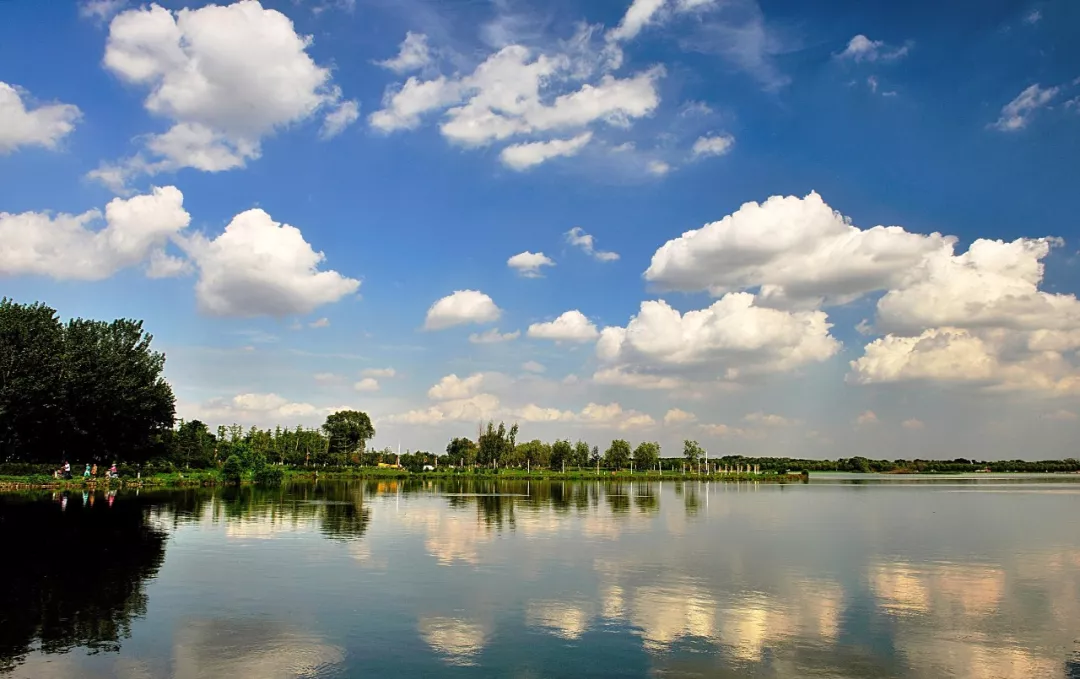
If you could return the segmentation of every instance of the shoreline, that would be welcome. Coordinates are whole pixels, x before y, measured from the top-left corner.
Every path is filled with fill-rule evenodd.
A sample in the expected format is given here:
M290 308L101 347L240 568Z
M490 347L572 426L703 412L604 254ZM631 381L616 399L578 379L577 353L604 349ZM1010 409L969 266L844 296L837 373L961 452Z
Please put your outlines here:
M495 474L486 470L481 472L439 471L410 472L406 470L361 469L340 471L286 470L283 483L327 481L368 480L445 480L449 479L499 481L686 481L703 480L728 482L791 483L806 483L810 476L801 474L753 473L729 473L697 474L645 472L564 472L501 470ZM9 492L31 490L115 490L137 488L191 488L233 485L225 482L217 472L199 471L186 474L153 475L140 478L122 478L118 480L74 478L69 480L35 477L0 476L0 492ZM252 481L245 480L241 485L255 485Z

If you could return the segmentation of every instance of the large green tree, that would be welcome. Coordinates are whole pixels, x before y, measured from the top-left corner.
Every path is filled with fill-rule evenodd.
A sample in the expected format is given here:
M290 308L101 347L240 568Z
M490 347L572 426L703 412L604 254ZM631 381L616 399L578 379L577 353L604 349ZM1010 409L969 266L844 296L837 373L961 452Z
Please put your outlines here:
M329 415L324 423L323 428L329 438L329 453L334 454L348 454L356 452L362 453L367 443L375 434L375 430L368 415L362 411L348 410L342 410Z
M54 310L41 304L21 305L5 298L0 301L0 459L44 463L65 458L101 462L111 458L135 463L164 453L163 440L174 422L175 402L172 390L162 376L166 356L151 350L152 336L144 332L140 321L121 319L110 322L74 319L61 326Z
M636 467L640 470L649 470L656 466L660 456L660 445L656 442L641 442L633 452L633 459Z
M446 452L451 464L462 464L466 466L473 466L476 462L478 450L476 443L468 438L460 437L454 439L447 445Z
M704 451L696 440L684 440L684 444L683 455L688 465L692 468L696 466L704 455Z
M552 469L559 470L566 464L572 464L573 448L569 441L560 439L551 444L550 465Z
M604 466L617 470L629 467L631 455L631 446L626 440L613 440L604 457Z

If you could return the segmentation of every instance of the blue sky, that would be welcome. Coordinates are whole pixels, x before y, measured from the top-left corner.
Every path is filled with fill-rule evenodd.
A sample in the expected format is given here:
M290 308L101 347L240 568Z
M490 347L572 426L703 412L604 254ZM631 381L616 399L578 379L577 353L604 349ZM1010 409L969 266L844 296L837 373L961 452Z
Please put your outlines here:
M1080 386L1074 195L1080 180L1080 48L1072 40L1080 21L1075 2L828 4L639 0L635 2L244 2L216 7L195 3L39 3L5 0L0 7L0 276L7 296L48 302L66 316L142 318L165 352L181 416L248 424L318 424L335 406L361 407L376 418L377 443L436 449L488 418L520 421L525 437L659 440L671 454L689 436L715 451L813 456L1047 457L1073 454ZM504 342L469 341L497 328Z

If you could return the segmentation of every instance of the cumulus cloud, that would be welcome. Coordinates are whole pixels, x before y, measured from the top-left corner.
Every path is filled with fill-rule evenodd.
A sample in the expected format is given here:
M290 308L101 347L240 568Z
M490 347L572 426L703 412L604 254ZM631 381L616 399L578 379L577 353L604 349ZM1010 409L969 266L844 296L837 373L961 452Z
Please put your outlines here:
M74 130L75 125L82 115L77 106L62 103L44 104L29 109L25 100L26 92L16 87L0 81L0 155L8 154L23 146L40 146L50 149L55 149L60 141Z
M400 46L398 55L392 59L376 62L381 66L400 74L420 70L432 63L433 59L426 35L409 31Z
M866 410L855 418L855 425L864 425L877 424L879 420L878 416L872 410Z
M481 333L472 333L469 337L470 342L476 344L487 344L500 343L515 340L520 336L520 331L516 331L504 333L500 333L497 327Z
M500 317L501 311L495 304L490 296L476 290L460 290L438 300L430 307L427 313L424 328L428 330L438 330L469 323L481 324L495 321Z
M694 422L697 418L695 414L676 408L668 410L663 419L665 425L673 425L685 423Z
M606 327L601 333L597 346L597 356L602 362L618 365L626 372L648 374L684 374L702 377L707 371L731 380L744 375L784 371L827 360L839 350L841 344L829 334L830 324L825 313L820 311L791 312L757 306L755 296L749 293L730 293L706 309L692 311L682 314L662 300L643 302L637 315L632 318L626 327Z
M857 62L873 62L882 61L886 62L899 60L908 54L910 46L892 47L879 40L872 40L859 33L851 39L845 49L837 57L841 59Z
M359 103L354 100L338 102L326 115L319 134L320 138L324 140L330 139L338 135L359 118Z
M618 253L607 251L602 251L595 248L595 237L587 233L580 227L574 227L564 234L567 241L570 245L580 248L584 252L595 259L602 262L614 261L619 259Z
M460 378L455 374L446 375L436 384L428 390L428 397L434 400L456 400L465 399L476 395L484 380L483 374L476 373L464 378Z
M378 391L380 387L378 380L373 377L365 377L353 384L355 391L368 392Z
M599 334L595 325L583 314L578 310L572 310L563 313L553 321L548 322L531 324L528 328L527 335L532 338L574 342L586 342L596 339Z
M661 389L666 390L675 389L684 386L684 381L678 378L668 376L636 372L628 372L618 366L597 370L592 377L593 382L598 384L648 390L653 389Z
M181 244L200 272L195 289L199 309L209 315L238 317L304 315L323 305L334 302L357 291L361 282L332 271L319 271L318 266L325 258L324 254L313 249L297 227L276 222L262 209L251 209L236 215L221 234L211 240L199 234Z
M586 132L572 138L533 142L511 145L504 148L500 154L500 159L506 166L518 171L523 171L557 157L570 157L576 155L588 144L592 137L592 132Z
M658 160L653 160L648 163L646 168L649 173L658 176L663 176L669 173L672 168L668 163Z
M716 296L738 289L760 287L760 303L780 307L812 307L824 303L845 303L867 293L898 285L914 266L920 264L929 253L944 251L956 240L937 233L926 235L910 233L898 226L877 226L863 231L830 207L814 191L804 198L774 196L762 203L749 202L721 220L687 232L663 245L653 256L644 278L662 289L687 291L708 290Z
M590 402L579 411L563 410L531 404L511 412L512 416L522 421L531 423L560 422L573 423L600 428L610 428L620 430L640 429L655 426L656 422L651 416L638 411L625 409L618 403L599 404Z
M153 278L182 273L184 265L164 254L163 249L169 240L188 226L191 216L183 209L183 195L177 188L169 186L153 189L151 193L126 199L115 198L106 205L104 215L96 209L77 215L30 212L16 214L0 213L0 273L11 275L43 275L58 279L101 280L124 268L135 266L153 258L148 272ZM103 228L92 228L103 223Z
M300 420L310 421L329 413L332 409L320 408L305 402L292 402L275 393L246 393L236 395L230 399L215 398L201 404L178 404L178 414L188 419L199 419L211 425L238 422L259 426L274 426L284 421L293 422Z
M751 423L763 425L771 427L789 427L801 424L799 420L788 418L775 414L770 414L759 411L758 412L750 413L744 416L744 420Z
M634 39L649 25L659 24L678 14L697 10L713 4L716 0L632 0L631 4L617 26L609 30L606 35L606 39L611 42L622 42Z
M1037 83L1028 87L1002 108L999 118L988 126L994 129L1004 132L1014 132L1025 128L1037 110L1047 105L1060 91L1060 87L1053 87L1043 88Z
M427 116L441 114L440 131L449 142L466 147L481 147L515 138L527 139L505 148L499 156L506 165L520 171L557 156L576 155L591 140L591 127L598 124L627 128L635 120L651 115L659 105L657 82L665 73L659 66L620 79L606 71L622 62L615 50L591 46L592 31L587 27L561 49L548 54L520 44L507 44L485 58L471 72L442 74L424 79L414 76L385 92L381 108L367 118L372 127L383 132L417 128Z
M704 136L698 138L693 145L692 150L693 157L718 156L727 154L734 145L735 139L732 135L722 134L724 135Z
M117 184L139 173L155 173L189 167L212 173L241 167L261 154L260 140L278 130L308 120L321 111L328 113L321 135L327 137L337 133L358 116L357 103L343 101L341 90L332 83L331 69L317 65L307 52L312 40L296 33L292 20L276 10L264 9L257 0L243 0L227 6L212 5L173 12L155 4L121 12L111 20L104 61L104 67L124 81L148 89L144 104L148 112L172 122L169 131L146 136L145 152L115 164L103 166L91 176Z
M516 270L522 277L531 278L537 278L542 277L541 267L548 266L555 266L555 262L551 259L542 253L534 253L526 251L510 257L507 261L507 265L511 268Z
M445 423L462 421L475 422L493 418L500 410L500 401L496 396L484 393L467 398L446 400L424 409L415 409L402 413L389 416L386 421L393 423L420 425L436 425Z
M373 368L365 369L361 372L363 376L379 378L392 378L396 376L396 370L390 366L386 368Z

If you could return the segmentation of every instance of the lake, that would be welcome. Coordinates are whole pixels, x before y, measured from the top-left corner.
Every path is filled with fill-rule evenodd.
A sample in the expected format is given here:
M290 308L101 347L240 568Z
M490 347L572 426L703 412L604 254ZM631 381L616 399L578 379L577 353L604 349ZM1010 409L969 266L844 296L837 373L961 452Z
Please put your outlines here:
M101 493L32 493L0 495L0 536L5 562L0 590L0 674L16 677L147 678L428 676L433 677L851 677L1015 679L1080 677L1080 487L1068 477L1015 477L852 482L844 478L816 477L810 484L519 482L502 484L425 481L335 482L267 490L247 488Z

